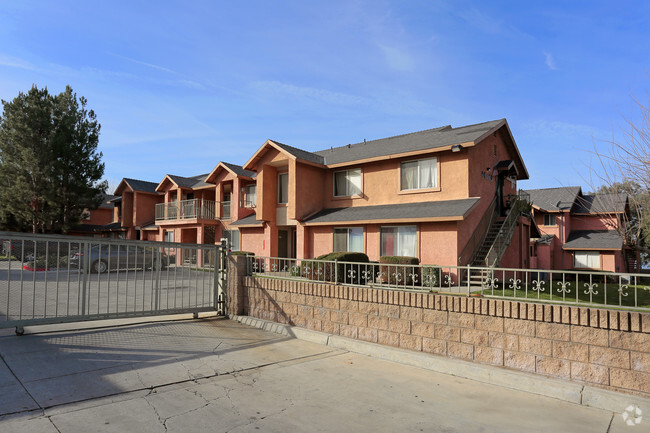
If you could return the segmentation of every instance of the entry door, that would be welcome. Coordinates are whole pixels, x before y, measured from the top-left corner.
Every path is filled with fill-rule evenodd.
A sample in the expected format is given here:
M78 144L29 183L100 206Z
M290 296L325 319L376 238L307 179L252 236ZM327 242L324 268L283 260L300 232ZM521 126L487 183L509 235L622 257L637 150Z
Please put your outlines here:
M283 258L288 257L289 249L289 230L278 230L278 257Z

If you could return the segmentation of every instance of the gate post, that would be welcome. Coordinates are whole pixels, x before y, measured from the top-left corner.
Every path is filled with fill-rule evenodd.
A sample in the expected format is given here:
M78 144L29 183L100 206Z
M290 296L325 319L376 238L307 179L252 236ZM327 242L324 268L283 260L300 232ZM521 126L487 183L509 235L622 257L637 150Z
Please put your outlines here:
M227 313L226 308L226 287L227 281L226 256L228 251L226 239L222 238L220 244L215 246L215 260L214 283L214 309L225 315Z

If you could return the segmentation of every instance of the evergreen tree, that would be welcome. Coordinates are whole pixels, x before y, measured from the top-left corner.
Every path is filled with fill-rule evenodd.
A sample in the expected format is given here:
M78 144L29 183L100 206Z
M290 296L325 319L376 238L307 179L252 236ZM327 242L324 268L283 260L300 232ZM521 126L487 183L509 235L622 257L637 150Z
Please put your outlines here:
M107 187L106 182L100 182L104 172L101 152L97 152L100 126L93 111L86 108L87 102L85 98L78 98L69 86L60 95L50 95L47 88L41 89L34 86L26 93L21 93L12 101L2 101L3 111L0 121L0 226L11 230L39 232L65 232L78 223L85 208L94 209L99 205Z

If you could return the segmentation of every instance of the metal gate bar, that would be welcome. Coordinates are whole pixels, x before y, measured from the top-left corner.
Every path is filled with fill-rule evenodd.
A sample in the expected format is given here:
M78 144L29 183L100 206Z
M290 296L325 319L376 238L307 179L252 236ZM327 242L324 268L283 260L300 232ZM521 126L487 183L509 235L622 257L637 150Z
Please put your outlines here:
M52 235L39 235L5 232L0 232L0 328L16 327L18 332L25 325L42 324L180 313L211 311L223 311L226 272L222 267L226 250L224 245L119 240ZM189 261L182 260L187 255L196 259Z

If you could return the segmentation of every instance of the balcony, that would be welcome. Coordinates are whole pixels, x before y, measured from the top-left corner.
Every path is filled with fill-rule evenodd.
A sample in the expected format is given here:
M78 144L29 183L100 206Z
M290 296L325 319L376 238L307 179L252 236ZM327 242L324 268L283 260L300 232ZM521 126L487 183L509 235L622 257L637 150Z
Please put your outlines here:
M218 220L230 219L231 215L230 210L230 201L226 202L218 202L207 200L195 199L176 202L162 203L156 205L155 212L155 217L156 221L193 220L199 219Z

